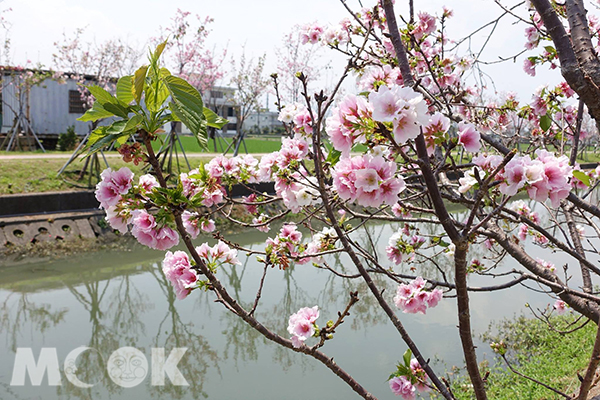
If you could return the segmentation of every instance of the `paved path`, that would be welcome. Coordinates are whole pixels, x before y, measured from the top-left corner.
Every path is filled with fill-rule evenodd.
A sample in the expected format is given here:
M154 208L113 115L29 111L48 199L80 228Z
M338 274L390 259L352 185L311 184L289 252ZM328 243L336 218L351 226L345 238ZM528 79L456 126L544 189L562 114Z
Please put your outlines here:
M61 154L53 153L49 153L47 154L43 153L25 154L21 153L17 154L5 154L0 154L0 160L16 160L39 159L68 159L73 155L70 153ZM213 158L222 153L186 153L187 158ZM105 153L105 158L121 158L121 155L116 153ZM257 153L255 154L251 154L255 157L260 158L268 153ZM244 156L244 153L239 154ZM227 155L231 157L231 154Z

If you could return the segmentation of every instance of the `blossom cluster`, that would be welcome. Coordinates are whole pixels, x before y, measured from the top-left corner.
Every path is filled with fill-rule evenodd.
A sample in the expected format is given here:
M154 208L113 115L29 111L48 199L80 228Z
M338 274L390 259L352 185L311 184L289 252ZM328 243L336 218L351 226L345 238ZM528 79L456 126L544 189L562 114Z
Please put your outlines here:
M303 44L311 43L312 44L316 44L320 42L323 44L331 46L336 46L347 43L349 40L348 24L347 20L343 20L340 24L336 25L322 26L317 23L306 24L301 29L301 40Z
M535 153L537 158L532 160L530 156L514 156L495 177L496 181L500 181L499 190L502 194L513 196L522 189L526 190L531 199L542 202L549 198L553 207L558 207L560 201L568 197L572 186L573 168L569 164L569 159L565 155L558 157L546 150L538 149ZM487 155L483 154L473 159L474 163L484 171L489 173L495 170L502 163L503 157L496 155ZM461 181L462 193L470 188ZM471 187L477 183L471 180Z
M124 167L115 172L110 168L105 169L101 174L101 180L97 185L95 195L102 208L107 209L117 204L121 199L123 195L128 193L132 186L133 179L134 175L129 168Z
M168 250L162 263L162 269L166 277L171 283L178 299L183 299L188 296L192 289L197 288L198 278L197 272L193 269L188 256L184 251L176 251L173 253Z
M375 92L371 92L368 98L373 110L373 120L384 123L391 123L394 140L399 144L403 144L409 140L417 137L420 132L420 128L425 126L429 123L428 107L421 94L416 93L413 89L395 85L391 87L384 85Z
M179 235L177 231L166 225L160 225L157 221L154 215L142 209L143 210L136 210L132 213L133 215L131 233L140 243L148 247L160 250L165 250L171 248L179 243Z
M383 204L394 205L398 200L398 196L405 188L405 184L402 176L396 176L397 165L391 161L387 161L381 156L364 155L351 158L344 158L339 161L332 172L333 180L333 186L341 198L345 200L356 201L359 205L377 207Z
M152 175L144 175L140 177L138 185L133 185L134 174L125 166L117 171L113 171L109 168L103 171L101 175L101 181L97 184L95 194L102 208L106 209L107 220L110 225L122 233L127 233L131 224L131 233L140 243L153 249L164 250L171 248L179 243L179 234L169 224L170 220L162 210L156 210L154 214L146 209L153 188L157 187L158 183Z
M340 102L339 106L332 110L332 115L326 119L326 131L333 146L337 150L341 152L344 156L348 156L353 146L357 143L364 143L366 140L366 134L372 130L372 107L363 96L348 95Z
M229 158L219 155L206 164L197 169L193 169L188 173L184 173L180 174L180 179L183 189L183 194L189 199L193 198L199 201L203 206L209 207L222 202L226 194L225 185L241 182L248 183L254 183L259 182L258 175L258 160L250 155L238 156Z
M227 244L220 240L215 245L211 247L206 243L204 243L195 249L199 256L204 259L208 267L214 270L219 264L226 263L232 265L240 265L241 263L237 257L237 250L230 248Z
M214 220L203 217L197 212L191 212L186 210L182 214L182 219L183 225L187 233L194 239L198 236L201 230L205 232L213 232L216 228Z
M308 173L301 164L309 152L309 146L307 141L297 134L294 138L282 138L282 146L280 150L262 157L259 166L259 176L261 180L273 180L275 183L275 188L277 195L281 197L285 206L293 212L298 212L301 207L315 205L321 202L317 180Z
M280 230L279 234L274 238L268 238L266 242L267 245L265 249L268 261L271 265L276 266L282 269L286 269L292 260L299 264L303 264L310 261L310 257L301 257L305 250L305 247L302 243L302 234L297 228L296 224L292 223L286 223Z
M399 364L398 370L388 382L391 390L395 395L400 396L405 400L415 400L417 391L422 392L428 392L430 389L428 385L426 373L417 360L413 357L407 365Z
M166 277L172 285L178 299L183 299L189 295L192 290L199 287L199 276L187 254L182 251L168 252L165 255L162 264L162 269ZM237 258L237 250L230 248L225 242L220 241L212 247L205 243L195 249L199 256L205 260L208 267L214 270L218 264L227 263L233 265L241 264Z
M297 348L301 346L307 338L314 336L316 334L318 327L315 322L319 315L319 311L318 306L311 307L313 308L305 307L300 309L289 317L287 330L292 336L291 338L293 346Z
M428 308L436 307L440 300L442 299L443 293L440 289L435 289L429 292L425 290L426 281L422 277L418 277L408 284L402 284L398 286L396 296L393 298L395 305L405 313L420 313L425 314Z
M415 256L415 251L425 243L425 238L416 234L411 234L410 227L407 223L404 228L400 229L390 237L386 251L389 260L393 262L398 266L403 260L409 262L413 260Z

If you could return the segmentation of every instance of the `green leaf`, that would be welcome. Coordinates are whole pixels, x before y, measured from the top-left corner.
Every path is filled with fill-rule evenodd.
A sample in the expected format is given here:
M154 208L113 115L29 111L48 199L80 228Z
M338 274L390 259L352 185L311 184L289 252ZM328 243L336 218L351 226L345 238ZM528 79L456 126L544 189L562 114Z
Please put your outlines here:
M164 82L165 82L174 102L179 106L182 106L192 112L198 114L199 116L203 116L203 102L200 94L197 89L182 78L169 75L164 78Z
M398 364L398 369L396 375L397 376L410 376L411 374L411 372L410 367L407 367L401 364Z
M342 153L339 151L333 148L329 151L329 153L326 161L330 163L333 166L338 162L340 158Z
M201 147L207 148L208 137L207 136L207 122L204 115L202 99L198 90L183 79L172 75L163 78L173 101L168 105L172 111L188 128L196 137Z
M106 131L107 134L118 134L123 132L128 122L127 120L121 120L115 122L108 127Z
M143 91L144 91L146 75L148 70L148 66L142 66L134 73L133 84L132 93L133 91L134 98L137 104L140 104Z
M86 86L86 87L94 97L96 101L101 103L104 107L105 105L110 103L114 104L118 104L118 100L114 96L104 89L96 85Z
M91 145L89 150L88 155L90 155L99 151L105 147L109 145L116 139L118 135L108 134L106 134L106 135L98 140L92 145Z
M412 355L412 353L410 349L407 349L403 356L404 365L409 368L410 368L410 363Z
M138 128L140 125L143 119L143 117L139 115L135 115L130 119L128 120L124 128L123 127L123 132L131 132L129 131L137 132Z
M183 122L192 132L195 136L199 145L202 149L207 150L208 148L208 138L207 125L206 120L202 119L198 119L196 115L186 113L186 111L173 102L169 103L169 107L176 118L173 120L178 120Z
M129 134L126 134L118 136L115 142L118 146L116 147L119 147L125 143L126 143L130 136Z
M128 109L119 104L107 103L103 105L105 109L113 114L122 118L128 118L128 113L129 115Z
M124 76L119 79L116 86L116 98L126 104L130 104L134 100L133 89L133 76L129 75L128 76Z
M152 53L150 61L153 65L156 61L157 62L165 48L167 43L167 40L165 40L165 41L157 45L157 46L154 52Z
M160 68L158 78L154 76L154 72L151 68L148 72L148 76L152 82L145 88L146 92L145 103L148 109L152 112L157 112L168 98L169 92L163 81L164 78L171 75L169 70L165 68Z
M550 128L551 124L551 118L547 115L543 115L545 116L540 117L540 127L545 133Z
M103 118L111 117L115 114L105 109L99 102L94 102L93 106L84 113L81 117L77 118L78 121L88 122L89 121L93 122Z
M93 130L88 138L87 147L89 147L96 143L97 141L101 139L107 135L106 130L109 127L105 126L101 126Z
M574 170L573 172L573 176L578 179L588 187L590 186L590 177L584 172L580 170Z
M128 113L128 109L126 105L118 100L117 98L104 89L95 85L87 86L87 88L94 97L97 103L101 103L100 104L104 110L113 114L119 116L123 118L127 118Z
M228 120L218 115L213 111L206 107L203 110L204 117L206 118L207 124L210 127L220 129L224 126L229 122Z

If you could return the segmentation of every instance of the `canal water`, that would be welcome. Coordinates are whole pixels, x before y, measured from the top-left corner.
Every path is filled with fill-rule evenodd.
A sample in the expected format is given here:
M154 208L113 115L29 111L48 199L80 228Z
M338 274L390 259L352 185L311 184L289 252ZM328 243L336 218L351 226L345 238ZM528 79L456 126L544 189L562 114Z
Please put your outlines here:
M264 400L321 398L348 399L357 397L345 384L315 360L269 343L214 300L212 294L196 290L186 300L177 300L160 269L163 252L138 248L132 251L85 254L55 261L1 267L0 292L0 399L99 399L229 399ZM301 307L318 305L321 311L317 324L323 325L345 307L351 290L359 290L360 299L334 337L321 349L380 399L393 398L386 381L407 348L359 279L348 281L311 265L297 265L286 270L269 269L266 276L264 293L256 314L268 327L286 336L287 318ZM425 315L398 314L409 332L439 373L463 364L458 334L455 298L445 298ZM472 321L475 335L485 332L491 323L503 318L528 313L525 304L543 309L554 301L547 296L519 286L499 293L471 293ZM55 349L61 372L61 386L49 386L46 374L40 385L33 385L28 375L23 386L11 385L18 348L31 349L36 361L42 348ZM254 256L246 257L240 254L241 266L219 269L218 275L240 302L251 308L263 269ZM108 377L107 366L111 354L122 347L133 347L143 354L146 377L138 385L128 388L113 383ZM152 348L164 348L166 356L175 348L188 348L177 367L190 386L174 386L166 376L164 386L151 385ZM65 378L65 357L79 346L92 348L78 357L76 375L79 381L95 385L90 388L80 388ZM400 224L380 224L367 227L376 242L378 255L383 258L388 238L399 228ZM528 245L528 252L556 263L560 274L567 259L551 250ZM251 232L232 238L248 248L261 249L268 234ZM348 273L356 273L347 258L330 256L327 260L334 267ZM496 284L510 280L506 276L494 279L470 276L469 284L474 286ZM478 341L479 360L493 359L488 344ZM440 276L433 265L418 265L416 272L428 276ZM473 248L469 256L484 259L482 249ZM390 302L396 288L390 284L385 292ZM449 260L442 256L437 262L449 270ZM356 240L367 243L366 236L357 231ZM508 261L499 268L505 270L517 267ZM395 269L410 272L409 265ZM429 228L421 226L421 233L426 234Z

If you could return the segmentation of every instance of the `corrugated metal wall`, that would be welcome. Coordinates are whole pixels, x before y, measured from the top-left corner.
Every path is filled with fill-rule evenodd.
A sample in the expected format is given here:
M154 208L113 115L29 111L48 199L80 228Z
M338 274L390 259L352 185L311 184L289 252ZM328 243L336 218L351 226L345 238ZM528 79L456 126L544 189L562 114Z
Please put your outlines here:
M86 122L75 121L83 114L73 114L69 113L69 90L77 90L78 87L75 81L69 80L64 84L60 84L55 81L48 79L42 85L31 88L29 99L30 111L30 121L35 132L41 134L59 134L65 132L69 126L74 125L76 133L80 135L88 134L90 123ZM7 132L11 128L15 116L11 109L11 107L18 112L19 105L14 86L9 84L12 80L12 76L4 76L2 96L3 100L2 109L2 132ZM27 112L25 103L23 106L23 112Z

